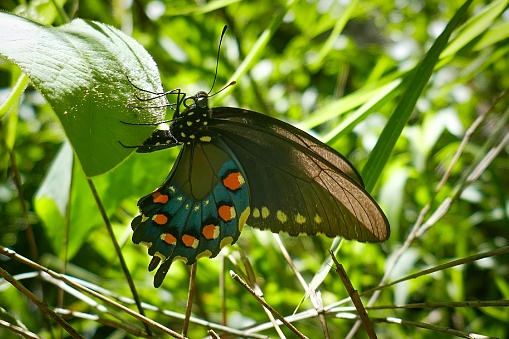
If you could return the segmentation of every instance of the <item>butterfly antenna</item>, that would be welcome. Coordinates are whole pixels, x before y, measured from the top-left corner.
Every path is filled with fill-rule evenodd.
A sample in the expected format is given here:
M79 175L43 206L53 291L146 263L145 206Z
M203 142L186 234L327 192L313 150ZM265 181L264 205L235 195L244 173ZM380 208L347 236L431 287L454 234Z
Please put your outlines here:
M213 94L207 96L210 97L214 96L220 93L229 87L235 85L236 83L236 81L233 81L231 82L227 85L225 86L221 89Z
M226 24L223 28L221 35L217 53L216 62L215 72L213 82L211 88L207 94L210 94L212 91L214 87L216 81L218 69L218 65L220 56L220 51L222 43L222 41L227 29L227 25ZM227 88L229 86L228 84Z

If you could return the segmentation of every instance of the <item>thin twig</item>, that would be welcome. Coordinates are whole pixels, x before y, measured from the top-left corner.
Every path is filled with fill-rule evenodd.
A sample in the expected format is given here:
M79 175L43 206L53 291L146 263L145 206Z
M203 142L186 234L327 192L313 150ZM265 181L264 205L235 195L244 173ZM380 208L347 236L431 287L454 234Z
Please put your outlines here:
M280 314L261 297L256 294L255 291L250 288L237 274L230 270L230 274L234 280L238 283L251 294L255 297L259 303L268 310L286 326L300 338L308 338L299 331Z
M134 336L144 338L149 338L144 329L145 328L134 323L121 320L116 321L105 317L102 317L98 315L81 312L68 310L63 308L56 308L55 312L59 314L64 315L68 317L72 317L89 321L94 321L98 323L106 326L112 328L120 329Z
M256 281L256 275L252 266L244 251L239 249L239 251L241 258L241 262L243 263L245 270L245 275L247 283L246 284L252 289L255 294L261 298L263 298L263 292L259 286ZM279 325L276 319L271 312L267 308L262 308L271 322L273 327L278 334L280 338L286 338ZM244 273L241 269L239 273Z
M439 308L443 307L452 308L462 308L466 307L471 308L494 307L505 307L509 306L509 300L491 300L485 301L471 300L473 301L451 302L435 302L417 303L402 305L384 305L374 306L369 308L370 310L391 309L410 309Z
M456 266L465 264L469 263L486 258L505 254L509 253L509 245L504 247L489 251L472 255L467 257L455 260L415 273L399 279L390 283L367 290L361 293L361 295L366 295L378 290L383 289L401 282L416 278L422 276L431 274L435 272L440 271L451 268Z
M503 91L497 98L490 108L481 113L466 131L461 143L455 153L449 166L435 190L435 192L439 192L445 184L450 175L451 174L455 164L459 161L461 155L468 144L468 142L474 132L481 124L484 120L488 112L494 109L501 99L506 95L506 91Z
M355 307L367 333L370 339L374 339L378 338L374 330L370 320L360 298L357 290L353 286L345 271L343 266L340 264L332 251L330 251L331 258L336 266L336 270L346 289Z
M208 333L211 337L211 338L216 339L220 339L220 336L211 329L207 331Z
M39 262L38 250L33 229L30 224L28 216L28 212L22 190L21 176L18 170L14 151L8 147L9 156L11 161L11 169L13 181L16 187L20 204L22 211L24 225L26 228L26 232L30 250L33 261Z
M61 326L64 330L70 334L73 338L84 339L84 337L79 333L47 305L29 290L2 268L0 266L0 275L24 295L38 307L42 312L50 317Z
M418 328L422 328L455 336L464 338L473 339L499 339L497 338L468 332L461 331L447 327L419 322L403 320L403 319L392 317L386 318L372 318L373 321L390 323L407 326L410 326Z
M90 178L87 178L87 183L88 183L102 217L109 235L114 247L116 253L118 257L123 271L136 304L139 312L142 316L146 316L145 315L137 290L122 253L118 242L113 231L112 227L103 205L95 187L95 186ZM147 324L144 324L147 333L150 337L152 334L150 328Z
M8 151L11 167L12 177L16 187L23 217L23 222L26 229L26 234L32 258L35 262L39 262L39 257L37 243L34 232L29 220L28 212L23 193L21 175L18 170L15 153L11 146L6 144L5 146ZM46 329L53 337L52 328L47 317L43 316L42 320ZM44 289L41 281L38 277L37 282L40 291L42 300L44 300ZM18 80L17 85L24 86L23 75Z
M189 325L192 308L195 290L196 282L197 262L195 262L191 267L190 273L189 284L188 298L187 302L184 322L182 331L182 335L186 338Z
M189 319L191 323L202 326L203 327L230 334L235 337L267 339L266 335L253 334L248 332L228 327L199 318L192 316ZM86 281L82 282L75 278L68 277L69 280L75 281L99 293L104 296L108 296L125 304L130 304L134 305L135 303L133 299L118 295L108 290L96 285L94 285ZM158 312L168 317L184 321L186 316L182 313L171 311L166 308L159 308L151 304L143 303L145 310L149 310L154 312ZM104 307L90 298L77 295L77 291L73 292L69 290L69 293L73 294L79 299L102 312L117 318L120 319L120 318ZM46 274L41 275L48 281L56 285L59 283L66 286L68 289L72 288L63 283L63 282L52 277ZM136 333L130 333L137 336Z
M461 194L467 186L477 180L482 173L484 172L488 165L492 163L495 158L502 150L509 141L509 135L505 133L503 129L509 118L509 109L506 109L504 113L498 122L496 127L488 139L484 144L482 150L485 151L485 156L480 160L474 161L463 173L461 177L455 185L450 197L446 199L428 219L425 223L423 223L416 233L416 237L419 237L440 219L450 208L453 202L459 198ZM470 127L466 134L465 133L464 139L469 138L474 131ZM500 142L497 141L499 135L505 135ZM476 121L486 116L486 113L480 116ZM494 105L488 110L490 111L494 109ZM480 120L476 125L480 125Z
M226 265L225 258L224 254L220 254L220 269L219 284L219 288L221 307L221 312L222 316L221 321L221 325L226 326L227 324L227 318L226 299L226 295L225 276L226 272L225 269Z
M31 339L43 339L45 338L41 337L34 333L24 328L17 326L6 321L0 319L0 326L3 327L9 331L16 333L20 335L24 338Z
M49 269L29 259L19 255L13 250L0 246L0 253L12 259L14 259L27 265L39 271L42 271L54 278L62 281L68 285L76 289L87 293L105 302L127 314L176 338L183 338L181 335L154 321L141 314L137 313L129 308L114 301L93 290L82 285L67 277Z
M273 233L273 236L280 249L282 254L307 294L309 293L310 299L319 316L319 318L324 334L324 339L329 339L330 337L324 313L323 302L318 296L315 290L310 291L310 287L297 269L293 262L280 237L279 234ZM299 304L299 307L302 302L302 300Z

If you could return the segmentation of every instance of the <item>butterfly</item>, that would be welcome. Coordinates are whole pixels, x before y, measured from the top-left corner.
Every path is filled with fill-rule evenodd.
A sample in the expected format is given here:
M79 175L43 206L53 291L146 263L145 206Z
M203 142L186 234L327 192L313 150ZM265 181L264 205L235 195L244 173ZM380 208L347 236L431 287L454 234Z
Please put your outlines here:
M179 259L190 265L203 257L215 257L223 247L236 242L245 224L259 229L287 233L291 236L324 234L329 237L339 236L364 242L381 242L387 240L390 234L389 222L380 207L365 189L361 176L349 161L332 148L305 132L287 123L257 112L233 107L208 107L209 93L201 92L189 97L177 90L169 92L177 95L175 112L167 130L157 130L137 148L137 152L143 153L156 151L177 146L182 146L174 165L164 182L155 190L138 201L140 214L131 222L134 243L146 245L152 258L148 268L150 272L157 268L154 278L154 287L160 287L173 261Z

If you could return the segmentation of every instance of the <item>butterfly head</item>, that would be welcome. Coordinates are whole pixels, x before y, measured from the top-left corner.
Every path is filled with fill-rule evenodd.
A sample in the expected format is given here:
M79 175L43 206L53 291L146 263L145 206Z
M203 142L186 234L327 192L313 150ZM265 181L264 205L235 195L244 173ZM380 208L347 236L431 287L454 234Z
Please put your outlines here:
M176 119L181 116L183 116L198 109L208 109L208 102L209 94L203 91L201 91L196 94L197 95L181 98L180 102L177 102L178 107L182 105L185 108L183 112L176 112L177 116L173 118Z

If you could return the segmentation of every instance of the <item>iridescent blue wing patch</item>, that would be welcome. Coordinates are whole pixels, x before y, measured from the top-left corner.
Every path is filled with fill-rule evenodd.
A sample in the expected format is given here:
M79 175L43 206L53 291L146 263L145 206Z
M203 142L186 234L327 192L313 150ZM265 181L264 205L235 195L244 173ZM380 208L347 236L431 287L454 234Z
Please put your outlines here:
M179 259L188 264L193 264L201 257L215 257L225 245L232 244L236 242L249 215L249 191L242 168L227 152L213 143L201 143L190 147L186 145L182 148L176 163L168 177L162 185L152 193L139 200L140 215L135 218L132 223L134 243L142 243L148 247L148 252L153 258L149 266L149 271L159 267L154 278L154 287L160 286L173 261Z

